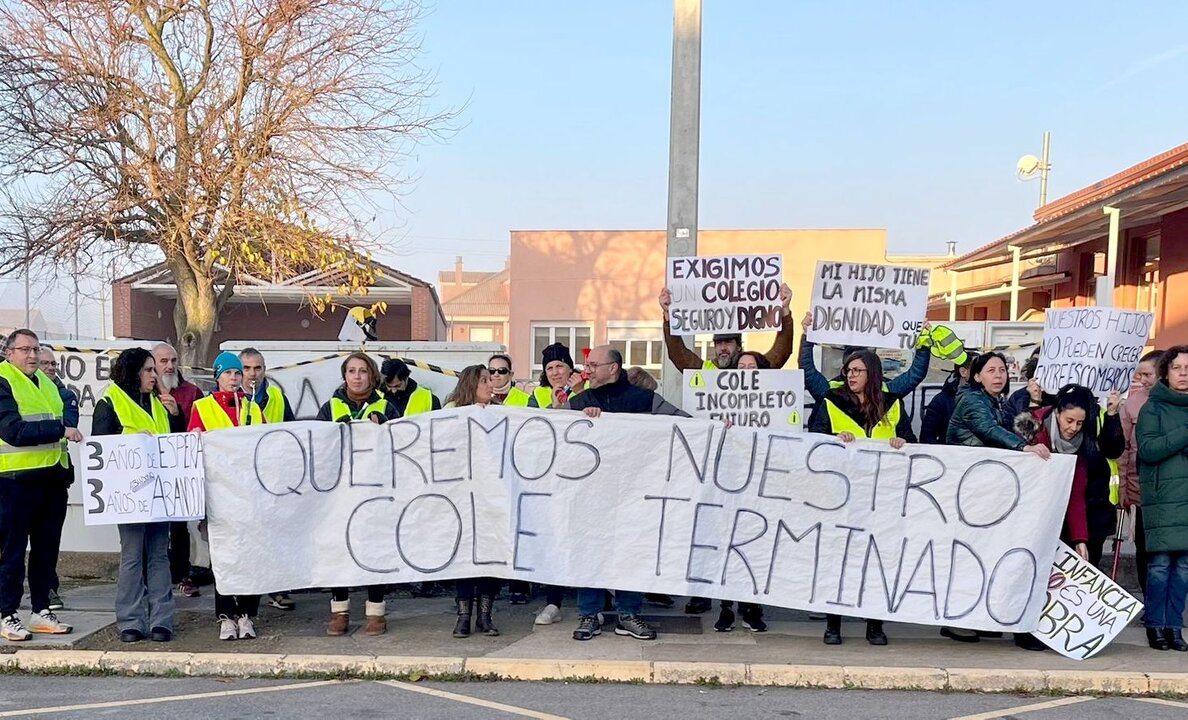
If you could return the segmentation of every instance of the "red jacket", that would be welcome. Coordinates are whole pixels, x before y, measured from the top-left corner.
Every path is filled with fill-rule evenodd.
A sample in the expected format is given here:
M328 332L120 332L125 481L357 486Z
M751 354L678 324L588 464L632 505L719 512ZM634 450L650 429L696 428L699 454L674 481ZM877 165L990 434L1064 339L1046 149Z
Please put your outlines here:
M1089 539L1088 514L1086 501L1088 484L1088 463L1083 453L1077 453L1072 487L1069 498L1065 518L1064 538L1071 545L1078 543L1087 543ZM1050 406L1031 411L1033 415L1041 425L1032 442L1052 449L1051 437L1048 430L1048 415L1054 410Z
M246 403L246 395L242 392L227 392L217 391L210 394L229 418L233 426L238 426L238 415L236 411L236 395L239 399L240 404ZM204 425L198 412L191 408L187 430L192 431L196 430L205 431Z
M191 417L191 411L193 403L205 396L202 390L192 383L183 379L177 388L170 393L176 400L182 417L187 418Z

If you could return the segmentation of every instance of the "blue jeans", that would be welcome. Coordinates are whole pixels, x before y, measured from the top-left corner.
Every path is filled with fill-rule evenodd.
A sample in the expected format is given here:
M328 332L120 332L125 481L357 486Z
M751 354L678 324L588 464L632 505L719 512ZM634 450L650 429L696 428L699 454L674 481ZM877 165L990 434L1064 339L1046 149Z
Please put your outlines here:
M595 616L603 609L604 589L580 588L577 591L577 608L580 616ZM628 591L616 591L614 595L614 605L617 612L622 616L640 614L643 606L643 593Z
M118 630L137 630L146 635L153 628L173 629L174 605L168 551L170 539L169 522L118 525L121 549L121 557L115 605Z
M1183 628L1183 616L1188 588L1188 551L1173 551L1171 552L1151 552L1148 559L1147 572L1147 586L1145 596L1146 613L1145 624L1147 628Z

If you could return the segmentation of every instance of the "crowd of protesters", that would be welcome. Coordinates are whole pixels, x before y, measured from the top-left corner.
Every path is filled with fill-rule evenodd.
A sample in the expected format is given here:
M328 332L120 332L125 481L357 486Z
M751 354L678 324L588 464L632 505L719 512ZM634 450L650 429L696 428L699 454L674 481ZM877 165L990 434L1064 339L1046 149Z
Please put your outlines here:
M1039 349L1024 366L1025 385L1011 393L1008 358L998 352L963 351L951 357L952 373L921 413L920 438L913 431L909 399L928 373L932 356L927 323L906 372L886 378L882 359L871 348L847 347L832 379L818 369L813 345L802 334L798 361L814 406L805 428L850 443L860 438L882 440L897 449L914 442L985 447L1032 453L1045 460L1055 453L1076 456L1074 478L1060 537L1089 563L1100 564L1107 539L1114 534L1118 506L1134 513L1139 578L1145 598L1147 639L1152 649L1187 651L1181 627L1188 582L1188 345L1145 354L1125 399L1115 392L1102 404L1088 389L1073 384L1046 394L1034 379ZM29 330L17 330L8 338L0 373L0 612L3 638L24 641L33 633L66 633L72 629L55 614L61 609L55 566L71 472L65 445L79 440L77 401L55 377L52 357ZM612 413L685 415L656 392L655 378L640 368L626 368L621 353L609 344L590 349L580 372L570 349L557 342L543 349L538 386L523 388L515 383L512 358L503 353L461 371L446 402L412 380L408 364L392 358L379 365L363 351L348 355L341 364L341 384L316 417L326 422L383 422L440 409L501 404L539 410L574 409L593 419ZM112 382L94 410L93 434L201 432L294 420L289 399L268 379L264 355L253 349L220 353L212 364L214 389L208 396L181 376L174 348L162 343L150 349L123 350L112 366ZM190 530L184 522L119 525L121 558L115 607L121 641L170 641L173 633L173 594L198 595L190 563ZM606 611L615 610L614 633L645 641L657 636L642 614L645 603L671 608L670 597L604 588L576 588L576 640L587 641L601 635ZM669 358L677 369L782 368L794 352L789 290L782 287L783 325L768 353L744 350L741 334L715 335L711 359L705 361L664 329ZM488 577L455 580L455 638L499 635L493 612L503 582ZM253 639L260 596L225 596L214 588L220 640ZM387 631L385 585L367 586L364 633L377 636ZM351 627L349 588L332 588L327 635L346 635ZM566 588L540 587L545 603L533 622L547 626L562 620ZM766 631L762 605L740 601L738 614L746 630ZM27 625L16 615L24 583L26 544L33 615ZM940 634L959 642L977 642L1000 634L945 626ZM727 633L736 627L734 602L723 601L714 628ZM823 640L826 645L842 644L841 616L827 615ZM872 646L890 643L881 620L868 619L864 636ZM533 591L526 582L508 584L512 604L528 603ZM266 596L268 605L285 611L295 606L287 592ZM684 611L695 615L711 609L708 598L690 598ZM1043 643L1021 632L1013 640L1021 649L1043 650ZM671 297L665 289L658 300L666 315Z

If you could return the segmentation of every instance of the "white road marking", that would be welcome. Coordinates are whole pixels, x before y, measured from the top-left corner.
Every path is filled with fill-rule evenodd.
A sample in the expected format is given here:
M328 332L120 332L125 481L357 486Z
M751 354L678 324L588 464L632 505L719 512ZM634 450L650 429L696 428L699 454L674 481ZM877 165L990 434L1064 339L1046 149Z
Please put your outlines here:
M565 717L509 705L474 697L398 681L377 681L383 684L396 688L424 694L433 697L470 704L538 720L568 720Z
M1157 698L1143 698L1136 697L1128 699L1155 704L1165 705L1171 707L1184 708L1188 709L1188 703L1174 701Z
M1096 700L1096 697L1068 697L1033 704L1008 708L982 713L951 718L951 720L994 720L1015 715Z
M304 689L335 684L342 684L356 681L327 680L276 686L277 685L231 690L117 701L33 708L0 712L0 718L31 716L52 713L137 706L171 702L208 699Z

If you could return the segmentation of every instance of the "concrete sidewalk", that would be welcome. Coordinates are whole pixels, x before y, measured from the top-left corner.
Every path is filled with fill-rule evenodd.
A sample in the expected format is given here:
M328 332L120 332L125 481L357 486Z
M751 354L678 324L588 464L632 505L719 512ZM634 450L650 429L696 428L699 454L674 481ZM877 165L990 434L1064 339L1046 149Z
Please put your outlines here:
M213 610L213 590L207 586L199 598L177 598L176 639L170 643L120 644L113 622L114 585L97 585L64 592L67 607L59 616L78 627L76 634L1 645L0 665L27 671L102 670L156 674L221 675L476 675L523 679L597 678L626 681L991 691L1111 692L1141 694L1188 694L1188 654L1149 650L1141 627L1131 627L1095 658L1077 663L1050 652L1030 652L1016 648L1009 638L964 645L940 637L936 628L888 623L889 646L868 646L861 621L845 622L841 647L821 644L824 622L810 620L804 612L767 608L768 632L752 634L740 625L731 633L713 632L718 608L697 617L682 614L683 600L673 609L646 608L661 635L650 643L614 635L611 629L588 643L571 640L576 618L571 597L566 600L564 621L547 627L531 624L543 601L515 607L500 598L494 615L501 637L451 638L455 615L450 597L410 598L404 590L388 594L388 634L371 638L362 633L364 595L353 595L351 632L342 638L325 636L330 596L324 592L294 594L297 608L291 612L262 607L256 626L259 637L251 641L219 642Z

